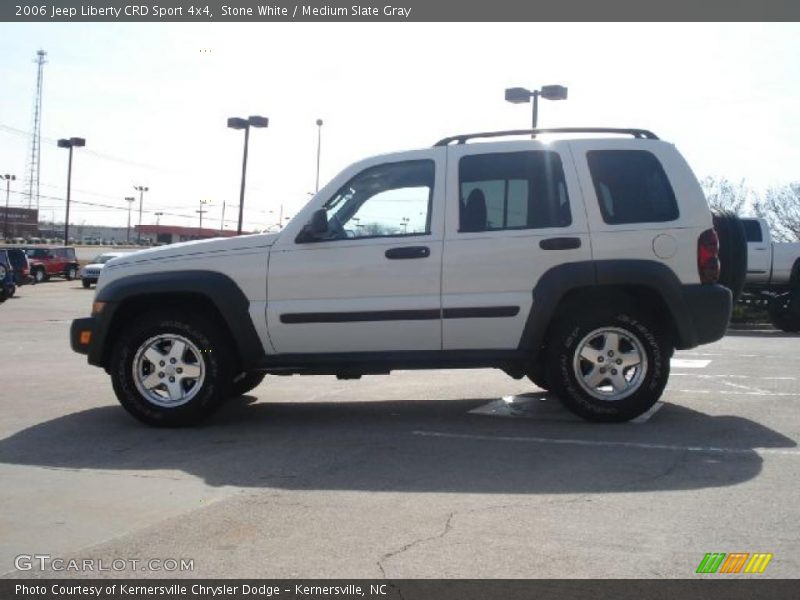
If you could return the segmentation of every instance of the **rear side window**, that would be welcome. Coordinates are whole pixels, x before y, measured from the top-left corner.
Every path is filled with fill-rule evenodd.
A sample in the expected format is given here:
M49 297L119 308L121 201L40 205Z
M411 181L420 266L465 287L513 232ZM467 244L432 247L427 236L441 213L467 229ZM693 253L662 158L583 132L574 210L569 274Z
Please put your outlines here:
M603 219L607 224L623 224L672 221L678 219L679 213L674 193L667 177L658 159L651 152L636 150L605 150L603 151L589 151L587 155L589 167Z
M543 151L497 153L465 156L460 159L459 168L460 194L460 232L467 232L512 229L525 229L569 226L572 220L562 164L558 153Z
M741 220L745 231L746 241L751 242L762 242L763 240L762 231L759 222L755 220Z

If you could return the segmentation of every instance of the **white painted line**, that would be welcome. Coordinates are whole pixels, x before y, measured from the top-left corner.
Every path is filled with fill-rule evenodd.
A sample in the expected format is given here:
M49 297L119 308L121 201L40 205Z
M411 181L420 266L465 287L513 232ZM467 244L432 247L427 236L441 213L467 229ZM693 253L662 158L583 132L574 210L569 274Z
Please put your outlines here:
M632 420L629 422L636 424L643 424L650 420L655 413L659 411L663 407L664 403L659 401L655 404L646 412Z
M524 437L510 436L496 436L473 434L464 434L430 431L414 430L411 435L435 438L458 439L466 439L486 441L494 441L583 446L594 447L608 447L631 448L647 450L657 450L744 455L756 454L761 455L778 455L800 457L800 449L750 448L737 448L669 445L670 444L652 444L633 442L623 442L588 440L563 438Z
M711 362L711 360L691 359L671 358L671 367L680 368L694 368L698 369L707 367Z
M778 377L756 376L723 374L702 374L693 372L689 373L671 372L669 377L676 376L688 376L704 378L739 379L755 379L767 381L795 381L799 378L790 376Z
M756 396L769 397L773 396L794 397L800 397L800 393L784 392L758 392L754 391L750 392L744 392L725 390L710 390L676 389L669 389L668 391L673 392L697 394L709 394L714 393L724 395L733 395Z

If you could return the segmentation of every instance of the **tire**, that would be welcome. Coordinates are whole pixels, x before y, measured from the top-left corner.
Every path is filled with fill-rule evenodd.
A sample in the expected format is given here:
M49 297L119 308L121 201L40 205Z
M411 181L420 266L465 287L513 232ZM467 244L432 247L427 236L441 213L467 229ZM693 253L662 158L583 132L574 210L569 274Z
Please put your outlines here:
M74 280L77 276L77 268L74 266L70 266L65 273L65 278L69 281L70 281Z
M732 291L733 303L737 302L742 293L745 283L747 268L747 240L741 220L733 213L729 211L715 211L713 215L713 224L719 239L720 276L719 283Z
M91 284L92 283L88 280L83 279L82 282L83 288L88 289L90 288Z
M34 270L33 279L34 277L34 283L41 283L47 280L47 276L43 268L38 268Z
M125 329L113 348L110 366L113 388L120 403L132 416L149 425L168 427L182 427L196 424L211 415L230 395L233 372L227 337L210 317L204 314L182 311L167 310L145 314ZM184 343L185 350L178 355L175 343ZM190 372L198 377L189 377L184 373Z
M260 385L266 376L266 372L252 371L246 373L240 378L233 381L231 397L238 397L244 395Z
M632 419L648 411L659 399L667 383L669 372L671 348L665 339L647 318L632 309L624 306L617 310L610 309L563 319L554 325L548 341L548 381L565 406L574 413L589 421L604 422L620 422ZM611 384L612 372L620 389ZM631 361L627 368L624 363L615 364L619 361ZM616 363L609 366L609 358ZM601 377L608 372L608 378Z
M529 380L538 387L548 392L551 388L547 378L547 371L545 365L538 363L529 368L526 374Z
M768 313L772 324L776 328L788 333L796 333L800 332L800 290L796 289L792 291L775 297L770 303L768 307Z

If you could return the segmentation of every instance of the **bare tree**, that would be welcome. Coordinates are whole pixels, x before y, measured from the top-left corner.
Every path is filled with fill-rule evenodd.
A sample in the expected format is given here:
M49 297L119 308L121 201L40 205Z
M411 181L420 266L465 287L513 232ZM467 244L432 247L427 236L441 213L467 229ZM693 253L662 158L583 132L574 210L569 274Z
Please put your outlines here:
M757 215L767 220L774 238L779 241L800 241L800 182L795 182L786 185L769 188L762 199L755 203L755 210Z
M745 206L750 193L743 179L737 184L724 177L707 176L703 179L700 182L709 204L712 209L730 211L736 214L740 214Z

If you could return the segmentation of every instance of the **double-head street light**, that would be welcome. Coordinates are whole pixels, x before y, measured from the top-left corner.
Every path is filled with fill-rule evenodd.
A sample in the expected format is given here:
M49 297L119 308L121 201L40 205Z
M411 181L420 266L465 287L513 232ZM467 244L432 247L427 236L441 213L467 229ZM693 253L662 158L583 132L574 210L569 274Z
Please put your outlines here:
M125 201L127 201L129 205L128 208L128 216L126 236L126 243L130 244L130 237L131 217L131 213L132 203L135 202L135 197L125 197Z
M64 244L69 244L69 239L68 235L69 229L69 217L71 186L71 179L73 148L76 147L81 147L85 146L85 138L72 137L67 139L59 139L57 142L57 146L61 148L66 148L69 150L68 169L67 194L66 199L65 225L64 232Z
M538 90L529 90L521 87L509 88L505 89L505 100L511 103L517 104L528 103L533 99L532 112L532 128L536 130L538 121L538 100L539 96L548 100L563 100L567 99L568 91L567 87L559 85L547 85Z
M134 190L138 191L140 193L139 218L139 227L137 233L137 244L141 245L141 234L142 218L143 198L143 193L149 191L149 187L140 185L138 186L133 186Z
M268 127L268 118L261 116L251 116L246 119L234 117L227 120L227 127L234 129L243 129L245 132L240 195L239 213L237 231L237 235L241 235L242 229L244 199L245 193L246 171L248 153L249 137L249 131L250 127L264 128Z
M15 175L9 174L0 175L0 180L6 180L6 198L5 209L4 224L3 235L4 239L8 239L8 230L9 210L10 182L16 180Z

